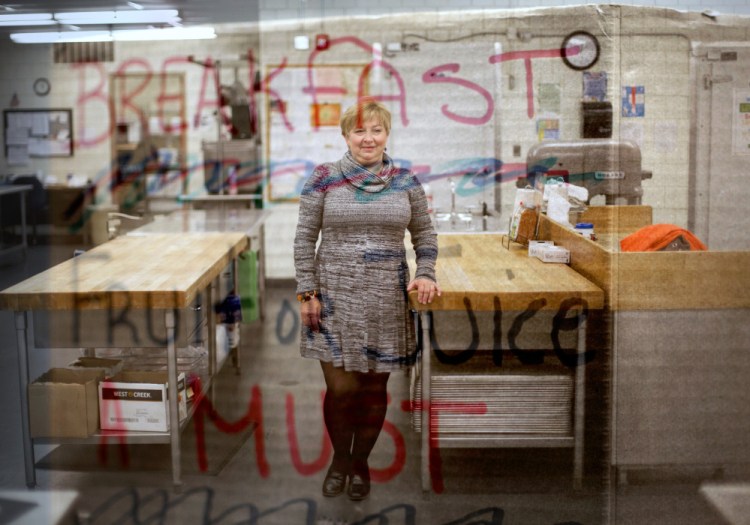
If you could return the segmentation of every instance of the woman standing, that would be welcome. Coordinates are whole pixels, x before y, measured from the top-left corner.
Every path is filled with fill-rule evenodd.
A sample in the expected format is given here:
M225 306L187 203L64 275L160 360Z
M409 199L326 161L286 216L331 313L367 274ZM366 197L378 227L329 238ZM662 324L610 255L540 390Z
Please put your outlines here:
M301 303L302 322L301 355L320 360L327 388L324 401L324 419L334 450L334 457L323 484L323 495L334 496L346 491L351 500L363 500L371 492L368 458L381 430L387 409L387 383L390 372L413 365L416 357L416 344L408 307L408 291L417 290L419 303L429 303L441 292L435 278L437 237L427 211L427 202L422 186L409 171L395 167L385 150L391 126L391 115L387 108L375 100L365 99L346 111L341 120L341 131L349 150L340 161L318 165L303 188L294 247L298 299ZM415 277L410 282L404 243L407 228L416 254L417 266ZM319 233L321 238L316 252Z

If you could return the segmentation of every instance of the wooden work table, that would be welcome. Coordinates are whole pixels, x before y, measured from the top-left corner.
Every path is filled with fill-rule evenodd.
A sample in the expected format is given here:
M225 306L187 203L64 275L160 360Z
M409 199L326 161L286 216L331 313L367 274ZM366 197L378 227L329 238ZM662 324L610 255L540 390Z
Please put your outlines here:
M557 310L562 302L572 298L584 300L592 310L603 308L604 294L600 288L566 265L545 263L536 258L529 258L526 247L512 242L508 249L502 245L502 235L494 233L479 233L475 234L438 234L439 257L437 267L437 278L442 290L442 296L437 298L429 305L419 305L412 294L411 306L416 310L462 310L466 309L465 300L470 300L474 310L495 310L494 299L499 296L504 310L525 310L534 299L544 298L546 302L542 309ZM412 275L415 266L412 262Z
M263 209L225 208L220 206L199 210L189 208L177 210L165 216L159 216L149 223L127 233L128 236L149 236L163 234L174 234L212 232L242 232L246 234L249 242L248 249L257 252L257 287L258 315L261 321L266 319L266 292L265 221L272 212ZM240 270L236 257L233 266L233 289L244 298L243 285L250 286L247 282L240 284L239 279ZM241 359L239 345L233 349L235 363L239 374Z
M586 342L586 311L604 308L604 291L565 264L542 263L539 259L529 257L526 247L514 243L504 248L501 234L475 233L471 234L438 234L439 255L436 271L443 294L427 306L416 302L416 292L410 292L410 306L418 312L422 334L420 358L412 379L418 390L421 403L421 477L423 490L429 490L431 485L429 461L431 447L570 447L574 449L574 486L580 489L583 475L583 454L585 377L584 366L575 366L575 371L559 365L553 375L541 376L541 366L521 367L485 367L480 357L475 359L474 371L459 372L456 367L446 372L432 363L433 356L432 339L440 321L439 314L455 311L489 312L490 319L498 308L504 312L526 312L530 309L543 311L542 318L551 320L554 314L569 307L577 313L578 323L576 331L576 365L582 365ZM462 399L488 406L487 413L504 400L492 397L501 389L507 389L511 397L516 395L515 385L535 383L534 392L545 391L550 381L566 381L572 390L570 405L562 410L562 417L572 421L569 432L547 432L543 430L482 430L495 422L485 419L478 423L471 415L455 415L450 418L462 418L451 432L438 429L437 412L433 416L432 405L443 401L441 386L453 381L452 399ZM534 402L518 398L519 403L529 407L529 413L519 413L518 420L539 411L531 407ZM560 403L559 395L551 394L552 403ZM543 325L549 342L550 325ZM508 418L508 413L498 413L497 419ZM470 425L476 425L477 432L466 431ZM416 262L410 260L412 276Z
M651 222L650 214L644 214L641 206L632 206L634 218L627 213L628 206L623 206L615 216L622 219L594 224L599 240L591 241L542 215L539 227L539 238L553 241L571 251L571 268L603 289L606 294L606 307L612 311L673 310L717 308L750 308L750 271L750 252L740 251L620 252L619 240Z
M183 308L189 305L198 291L206 287L231 260L248 246L246 235L239 233L179 234L158 234L143 238L124 236L108 242L0 292L0 309L19 311L43 309L48 310L130 308Z
M539 237L570 249L571 268L604 290L607 318L611 320L612 380L611 462L618 470L620 483L626 483L628 470L647 468L701 467L715 469L750 463L750 448L746 445L750 430L750 397L746 380L750 373L750 354L747 344L750 336L750 251L722 251L622 252L619 248L620 239L651 223L651 212L643 206L590 207L589 222L593 222L599 241L590 241L542 215L539 227Z
M32 486L36 483L33 442L30 436L28 391L29 377L28 355L33 338L27 332L31 323L30 316L32 310L104 310L118 308L160 310L164 316L169 397L169 421L178 422L177 389L177 355L175 343L175 317L178 310L189 307L198 294L205 290L209 304L213 304L214 283L224 268L248 246L248 238L243 232L231 233L212 233L156 234L142 237L126 236L110 241L0 292L0 309L15 310L24 447L27 485ZM172 456L172 470L174 485L181 485L180 454L180 424L173 423L169 432L118 433L107 430L106 436L119 436L133 443L170 443ZM212 308L208 308L208 343L209 375L215 371L216 346L212 328L214 321ZM80 441L87 443L97 443L100 437L94 435Z

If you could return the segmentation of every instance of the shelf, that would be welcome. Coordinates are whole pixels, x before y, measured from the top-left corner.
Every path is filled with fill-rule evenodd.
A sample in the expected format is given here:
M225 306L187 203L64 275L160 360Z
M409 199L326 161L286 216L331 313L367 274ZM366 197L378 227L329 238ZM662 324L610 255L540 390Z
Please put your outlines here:
M119 443L121 439L128 444L171 444L171 431L162 432L146 431L127 431L105 430L93 434L87 437L49 437L33 438L33 444L55 444L59 445L70 444L99 444L108 439L110 443ZM220 372L232 353L231 349L218 363L213 377L201 375L201 392L195 394L194 399L200 396L208 396L213 380ZM197 406L193 401L187 406L187 416L180 423L180 432L184 431L195 413Z
M573 436L556 437L552 436L536 435L509 435L505 436L496 434L485 434L476 433L468 435L448 434L440 434L437 439L438 445L442 448L497 448L501 447L520 448L569 448L575 446L575 440Z
M73 437L69 438L55 437L33 438L34 444L99 444L104 442L108 439L110 444L114 443L118 443L122 440L128 444L170 444L170 432L123 431L101 431L86 437Z

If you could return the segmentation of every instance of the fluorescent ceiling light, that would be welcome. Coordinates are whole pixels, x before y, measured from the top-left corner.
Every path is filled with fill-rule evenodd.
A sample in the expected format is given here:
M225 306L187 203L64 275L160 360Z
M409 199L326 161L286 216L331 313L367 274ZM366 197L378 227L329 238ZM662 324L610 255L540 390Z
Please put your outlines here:
M213 39L217 36L213 27L207 26L194 26L196 27L135 30L93 31L40 32L14 33L10 35L11 40L20 44L47 43L88 42L117 41L144 41Z
M54 25L59 23L52 19L46 20L20 20L0 20L0 27L27 26L39 26Z
M0 14L0 22L8 22L23 21L27 23L27 25L33 25L41 21L52 21L52 13L29 13L27 14Z
M9 36L13 42L20 44L49 43L86 42L96 42L111 41L112 37L109 31L72 31L70 32L39 32L17 33L13 33Z
M158 29L130 30L116 30L112 32L115 41L133 41L178 40L213 39L217 36L213 27L209 26L196 26L192 27L177 27Z
M127 4L134 9L141 10L145 9L144 8L141 4L135 2L129 1L128 0Z
M95 24L109 25L113 24L168 23L179 21L180 18L177 10L167 9L169 10L136 10L114 11L64 12L56 13L53 17L61 23L78 25Z

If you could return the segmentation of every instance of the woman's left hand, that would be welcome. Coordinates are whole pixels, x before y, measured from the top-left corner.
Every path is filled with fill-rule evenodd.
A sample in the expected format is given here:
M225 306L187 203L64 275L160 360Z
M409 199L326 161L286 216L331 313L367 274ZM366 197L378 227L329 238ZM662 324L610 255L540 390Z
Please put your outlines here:
M407 292L414 290L417 290L418 294L418 303L425 304L431 303L435 296L440 296L442 292L438 284L430 279L422 278L414 278L409 284L407 288Z

